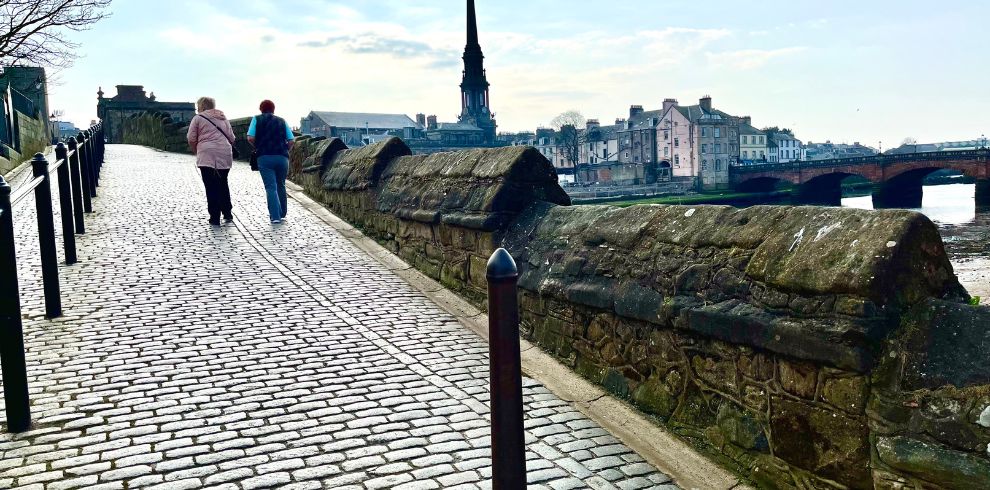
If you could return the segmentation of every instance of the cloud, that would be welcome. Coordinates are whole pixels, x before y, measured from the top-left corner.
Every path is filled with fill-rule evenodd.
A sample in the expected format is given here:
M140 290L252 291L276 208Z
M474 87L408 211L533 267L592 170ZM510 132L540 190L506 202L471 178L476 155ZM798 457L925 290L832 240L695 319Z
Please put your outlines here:
M714 53L705 53L710 64L720 67L726 66L730 68L742 70L748 70L760 68L765 66L773 60L803 52L807 49L806 47L799 46L795 47L791 47L768 50L753 49L729 51Z
M342 35L330 37L322 41L305 41L298 44L302 47L315 48L337 47L348 53L362 55L385 55L400 59L422 59L427 61L426 68L448 68L459 63L459 53L455 50L447 48L437 47L416 40L385 36L371 32L366 32L360 34Z

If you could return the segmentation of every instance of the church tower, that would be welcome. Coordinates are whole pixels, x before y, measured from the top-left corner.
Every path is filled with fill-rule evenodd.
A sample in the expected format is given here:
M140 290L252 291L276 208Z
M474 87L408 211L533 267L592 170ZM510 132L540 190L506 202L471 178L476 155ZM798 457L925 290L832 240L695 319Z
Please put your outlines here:
M475 6L474 0L467 0L467 42L463 57L464 67L461 91L462 112L459 118L459 122L473 125L485 131L484 142L489 145L495 143L496 129L496 122L490 110L489 87L483 63L484 57L479 42Z

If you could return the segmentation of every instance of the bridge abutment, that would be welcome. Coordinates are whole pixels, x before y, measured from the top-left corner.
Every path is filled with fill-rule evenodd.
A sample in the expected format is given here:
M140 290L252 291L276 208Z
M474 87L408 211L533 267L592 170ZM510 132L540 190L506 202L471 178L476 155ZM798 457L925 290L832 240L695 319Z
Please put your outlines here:
M895 179L874 185L872 197L873 205L875 209L893 208L920 208L922 204L923 192L923 184L921 178L912 178L908 179Z
M975 200L977 208L987 209L990 208L990 179L976 179Z

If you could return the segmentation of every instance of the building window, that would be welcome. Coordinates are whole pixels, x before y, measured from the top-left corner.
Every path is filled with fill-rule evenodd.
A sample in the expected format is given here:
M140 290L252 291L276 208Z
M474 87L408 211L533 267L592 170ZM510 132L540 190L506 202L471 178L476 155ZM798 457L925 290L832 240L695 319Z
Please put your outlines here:
M715 129L714 127L714 137L716 138L720 138L720 128L716 127Z
M674 155L674 159L675 167L679 167L680 165L679 159L679 155Z
M714 152L717 153L721 153L721 145L719 144L715 144L714 147L715 147Z
M703 137L707 137L708 135L707 127L702 127L701 130L701 136Z
M706 144L702 144L701 147L701 153L703 154L707 153L707 146Z
M666 147L664 149L664 155L665 157L669 155L669 149L670 148Z
M679 138L674 138L674 147L679 147Z
M664 141L669 140L669 131L664 131Z
M716 159L715 164L715 171L721 171L721 163L720 159Z
M743 157L744 159L748 159L748 151L743 151L742 154L743 152Z
M743 135L742 138L742 144L748 144L747 136Z
M627 158L628 159L630 155L630 153L629 152L625 152L625 158Z
M701 169L703 170L707 170L707 160L705 159L703 159Z

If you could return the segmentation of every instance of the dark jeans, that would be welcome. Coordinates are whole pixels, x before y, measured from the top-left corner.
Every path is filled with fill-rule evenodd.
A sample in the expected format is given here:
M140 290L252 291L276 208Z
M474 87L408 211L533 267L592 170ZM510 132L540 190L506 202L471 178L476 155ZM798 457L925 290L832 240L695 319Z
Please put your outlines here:
M219 220L221 213L228 218L232 216L232 206L228 182L229 169L223 170L219 170L207 167L200 167L206 192L208 212L211 220L215 221Z

